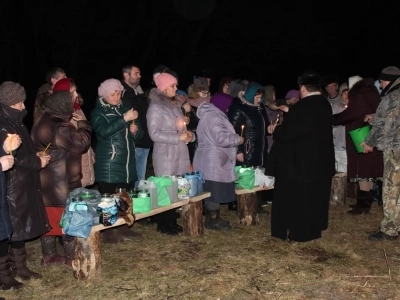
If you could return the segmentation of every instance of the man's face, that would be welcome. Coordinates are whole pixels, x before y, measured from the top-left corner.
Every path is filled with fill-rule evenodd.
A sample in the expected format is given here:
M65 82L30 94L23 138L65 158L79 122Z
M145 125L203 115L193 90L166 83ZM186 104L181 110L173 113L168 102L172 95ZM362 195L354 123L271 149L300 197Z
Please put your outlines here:
M387 87L386 86L391 82L389 81L380 80L380 85L382 90L383 90Z
M58 81L62 79L67 78L66 73L58 72L57 72L55 76L52 79L51 77L51 81L53 86L54 88L54 86Z
M333 98L334 97L338 94L338 84L336 83L330 83L332 84L328 84L325 88L329 96Z
M140 73L140 69L136 67L132 67L130 73L124 73L126 83L134 88L136 88L140 83L141 74Z

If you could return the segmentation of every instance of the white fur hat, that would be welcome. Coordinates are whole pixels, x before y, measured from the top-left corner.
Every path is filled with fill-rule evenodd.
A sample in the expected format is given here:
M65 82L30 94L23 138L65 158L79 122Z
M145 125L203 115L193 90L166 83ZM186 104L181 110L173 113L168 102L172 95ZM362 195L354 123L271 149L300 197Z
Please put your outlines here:
M354 85L354 84L363 79L363 78L357 75L355 76L349 77L348 82L348 86L350 90Z

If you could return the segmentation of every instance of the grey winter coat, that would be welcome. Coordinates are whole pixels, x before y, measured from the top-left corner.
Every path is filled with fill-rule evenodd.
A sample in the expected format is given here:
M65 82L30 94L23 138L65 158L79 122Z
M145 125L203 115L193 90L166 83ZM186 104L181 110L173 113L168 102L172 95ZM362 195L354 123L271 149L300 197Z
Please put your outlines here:
M236 181L237 177L234 171L236 160L237 147L240 142L240 136L235 131L226 114L212 104L205 102L197 108L197 115L200 120L197 128L198 146L194 158L193 164L195 170L201 170L204 174L204 179L212 181L223 182L231 182Z
M149 135L154 143L152 157L155 176L172 175L180 175L189 172L190 164L188 149L186 143L179 140L181 134L185 131L184 124L184 118L179 100L174 102L162 92L156 88L152 88L149 95L150 101L150 105L146 116ZM193 142L195 138L193 134Z
M400 129L400 78L398 78L391 86L382 97L372 122L372 128L366 139L365 143L370 146L376 147L380 151L400 149L400 137L399 133Z

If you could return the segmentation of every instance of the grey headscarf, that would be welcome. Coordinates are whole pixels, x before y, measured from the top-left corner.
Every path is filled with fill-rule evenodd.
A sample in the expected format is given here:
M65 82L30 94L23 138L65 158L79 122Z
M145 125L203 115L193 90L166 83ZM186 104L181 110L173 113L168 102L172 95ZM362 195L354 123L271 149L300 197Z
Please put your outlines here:
M21 102L24 102L26 98L26 92L23 86L22 86L18 83L10 81L5 81L7 82L3 82L0 86L0 103L5 104L3 105L11 106Z

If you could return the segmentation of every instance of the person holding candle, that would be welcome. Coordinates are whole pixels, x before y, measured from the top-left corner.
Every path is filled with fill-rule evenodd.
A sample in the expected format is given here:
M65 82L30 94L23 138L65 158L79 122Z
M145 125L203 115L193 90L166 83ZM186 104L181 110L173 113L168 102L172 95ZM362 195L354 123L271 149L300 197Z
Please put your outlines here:
M95 108L91 113L91 119L96 137L97 141L96 152L95 174L100 193L107 193L111 194L115 193L116 188L124 188L127 190L134 188L134 185L138 178L137 174L135 150L135 141L143 137L143 132L140 122L134 122L138 117L138 112L132 108L128 109L121 101L121 95L124 89L119 80L115 79L107 79L101 83L98 89L98 97ZM139 236L126 225L122 225L117 228L115 233L114 229L102 230L103 241L107 243L117 243L124 240L124 238L132 238Z
M149 97L151 102L147 114L147 121L150 137L154 141L153 156L153 164L155 176L171 175L180 175L189 172L190 162L188 148L185 144L196 140L193 132L185 130L184 125L185 120L181 108L181 102L175 99L178 81L175 77L167 73L161 73L153 78L158 88L153 88L150 92ZM153 218L157 223L157 230L166 234L175 235L182 231L182 227L177 224L174 210L171 210L157 215Z
M265 90L260 84L253 82L248 85L246 91L241 91L233 101L228 111L228 117L234 128L237 134L241 134L242 128L243 125L243 135L245 142L237 148L237 163L235 164L250 167L265 167L268 155L268 143L267 136L268 134L266 129L270 122L267 115L266 110L263 104L264 100ZM259 213L263 213L264 211L261 206L262 195L259 191L258 198ZM236 210L236 202L233 202L228 208L232 210Z
M39 172L41 169L47 166L50 159L49 155L42 156L37 153L33 142L22 120L26 114L24 103L26 96L25 89L19 83L8 81L0 84L0 140L6 140L6 151L9 151L8 147L11 139L11 150L14 157L14 164L12 168L7 171L7 199L9 206L9 213L12 223L12 234L7 245L0 250L1 254L0 263L0 285L3 289L16 288L20 288L22 284L17 282L13 276L18 276L23 279L39 278L43 277L38 273L34 272L29 269L27 263L27 251L25 245L25 241L34 239L49 231L50 227L43 201L40 183ZM17 143L21 140L21 144L16 151L15 143ZM6 256L4 252L5 248L8 253ZM16 134L8 137L7 134Z
M232 229L229 222L225 221L220 218L220 203L227 203L235 201L235 181L237 177L234 170L236 158L237 147L244 143L244 138L238 135L229 121L226 115L226 110L221 110L211 103L204 102L197 108L197 115L200 120L197 128L198 144L194 159L194 168L203 172L205 181L204 186L205 190L211 192L211 196L204 200L206 216L204 226L209 229L224 231Z
M82 153L88 152L91 142L92 126L79 115L73 115L74 108L71 99L71 93L68 91L55 91L46 99L45 106L46 108L43 114L35 123L32 129L31 135L37 150L43 155L51 154L51 158L48 166L40 172L40 177L43 199L52 229L41 237L41 242L43 257L42 264L46 266L57 264L64 264L71 265L74 254L74 248L73 237L63 235L62 230L59 225L60 220L69 194L75 187L70 185L70 179L75 173L68 165L76 165L73 159L80 161ZM65 257L57 254L56 247L56 237L62 237L65 255ZM76 128L70 121L72 117L77 124Z

